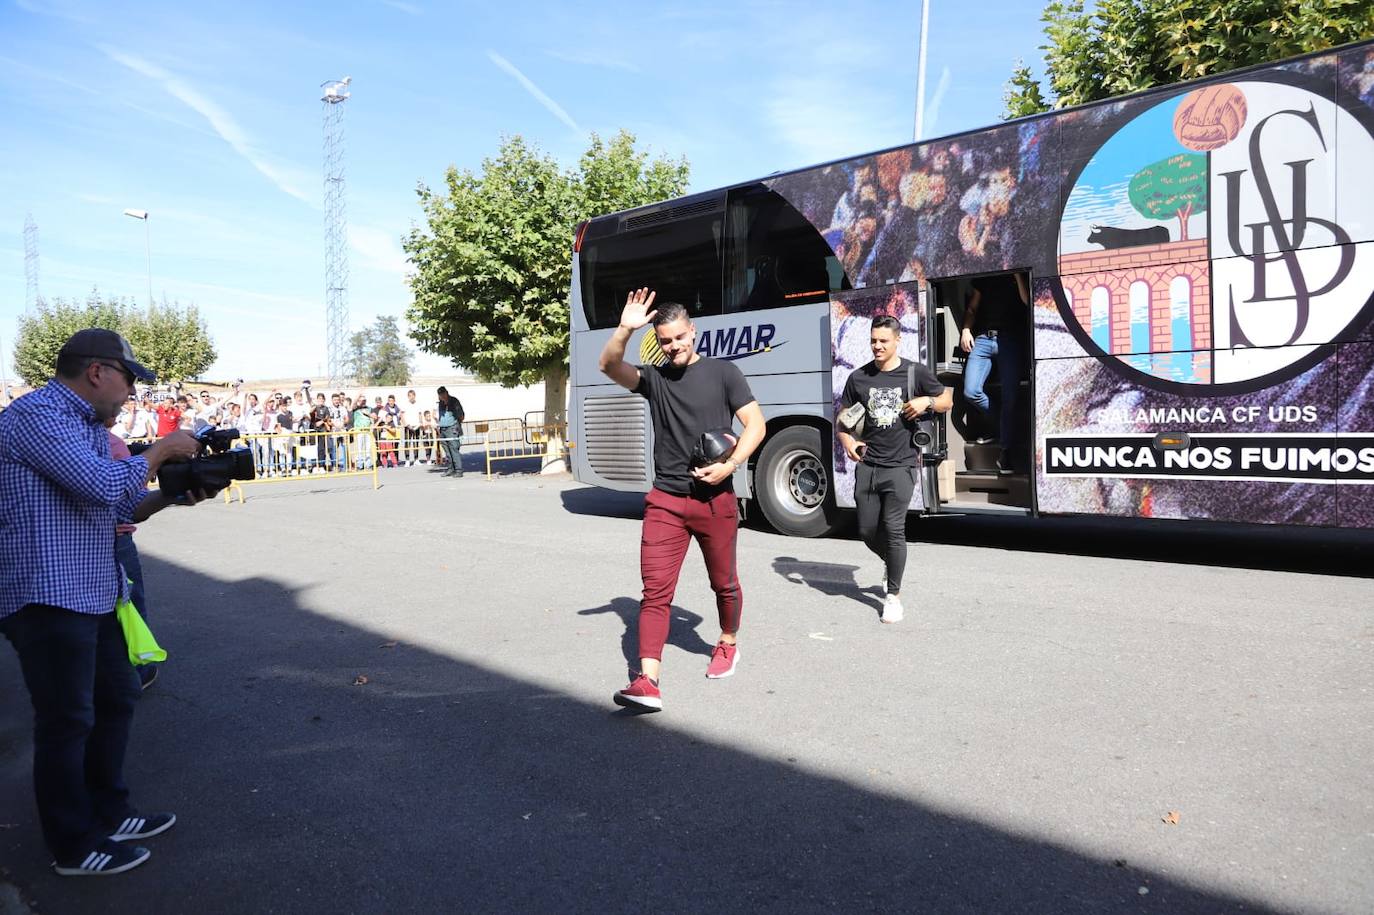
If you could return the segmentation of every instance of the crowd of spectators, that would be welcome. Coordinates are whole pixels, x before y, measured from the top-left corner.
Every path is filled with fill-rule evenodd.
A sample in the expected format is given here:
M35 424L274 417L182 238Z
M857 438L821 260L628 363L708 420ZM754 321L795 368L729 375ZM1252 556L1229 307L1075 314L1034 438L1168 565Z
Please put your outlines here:
M292 393L247 391L240 380L227 395L201 390L195 394L156 394L147 390L128 402L114 424L113 433L126 441L152 441L178 429L195 430L206 426L239 431L242 442L253 451L256 473L262 477L292 476L349 469L370 470L375 460L377 467L436 465L453 472L461 434L462 407L457 405L458 425L443 423L439 404L432 408L421 402L412 388L399 403L395 395L374 396L370 404L366 392L314 392L308 381ZM457 404L441 388L440 403Z

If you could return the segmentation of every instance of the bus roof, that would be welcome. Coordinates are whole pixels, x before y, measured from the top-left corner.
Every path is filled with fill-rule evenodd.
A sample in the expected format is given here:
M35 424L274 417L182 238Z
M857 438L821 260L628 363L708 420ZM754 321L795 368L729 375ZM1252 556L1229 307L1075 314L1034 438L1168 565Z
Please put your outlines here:
M1180 87L1203 84L1285 64L1338 54L1363 47L1374 47L1374 37L1286 58L1257 63L1243 67L1081 104L1006 120L1000 123L858 153L792 169L778 171L756 178L592 217L587 221L596 223L634 213L645 213L669 206L681 206L684 202L716 196L733 189L750 186L765 181L906 148L918 148L924 145L948 141L1006 127L1059 116L1097 107L1174 91Z

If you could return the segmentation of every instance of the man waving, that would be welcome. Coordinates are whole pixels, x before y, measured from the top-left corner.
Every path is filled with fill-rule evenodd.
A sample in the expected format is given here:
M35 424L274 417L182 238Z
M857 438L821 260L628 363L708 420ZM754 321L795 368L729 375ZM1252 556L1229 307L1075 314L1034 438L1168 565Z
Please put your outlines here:
M643 586L638 635L641 672L612 698L623 707L656 711L663 707L659 683L661 654L669 632L670 606L690 540L698 540L716 599L721 632L705 676L716 680L734 674L738 658L737 636L743 604L736 563L738 508L731 480L763 440L765 428L764 416L742 373L731 363L700 356L696 349L696 329L682 304L664 303L653 310L655 292L645 288L630 292L619 324L601 353L599 367L610 379L648 400L654 435L654 483L645 501L640 560ZM703 466L692 467L692 452L705 432L731 428L734 419L743 426L730 457ZM634 332L649 324L666 361L660 365L636 366L623 361L627 344Z

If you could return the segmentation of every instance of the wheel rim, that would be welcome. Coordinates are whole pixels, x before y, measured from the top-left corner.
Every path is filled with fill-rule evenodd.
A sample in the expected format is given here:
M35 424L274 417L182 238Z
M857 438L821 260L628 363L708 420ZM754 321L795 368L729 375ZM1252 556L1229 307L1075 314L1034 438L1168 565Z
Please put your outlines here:
M806 516L820 509L826 498L829 489L828 474L819 459L806 449L794 449L781 456L776 463L772 483L772 488L779 506L794 516Z

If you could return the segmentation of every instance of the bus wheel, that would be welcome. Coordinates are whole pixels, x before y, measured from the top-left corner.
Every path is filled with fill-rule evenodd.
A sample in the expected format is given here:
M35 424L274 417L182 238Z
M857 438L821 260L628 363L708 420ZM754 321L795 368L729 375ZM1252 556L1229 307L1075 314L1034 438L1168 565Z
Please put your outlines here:
M831 474L824 453L821 431L811 427L796 426L784 430L773 437L763 446L754 477L754 494L766 519L776 531L791 536L814 537L824 536L839 526L840 518L835 502Z

